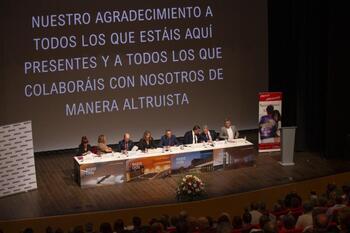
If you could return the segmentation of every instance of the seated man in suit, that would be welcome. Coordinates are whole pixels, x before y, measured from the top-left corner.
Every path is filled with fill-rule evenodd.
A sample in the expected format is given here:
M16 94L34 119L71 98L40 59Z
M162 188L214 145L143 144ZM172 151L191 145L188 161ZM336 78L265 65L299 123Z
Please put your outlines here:
M215 141L217 137L217 133L213 130L209 130L208 126L206 125L204 126L203 127L203 131L200 135L200 142L211 142Z
M195 125L192 130L185 133L184 138L184 144L193 144L198 143L200 142L199 137L200 131L200 127L197 125Z
M169 129L165 131L165 135L162 136L160 140L159 147L162 147L175 146L179 145L179 143L175 135L173 135L171 129L170 131Z
M133 148L134 144L134 142L130 139L130 135L129 133L125 133L123 139L124 140L119 141L119 150L123 152L124 151L129 151Z
M234 125L232 125L230 120L228 119L226 119L224 123L224 125L221 129L219 137L221 138L219 139L232 140L239 137L239 133L237 129Z

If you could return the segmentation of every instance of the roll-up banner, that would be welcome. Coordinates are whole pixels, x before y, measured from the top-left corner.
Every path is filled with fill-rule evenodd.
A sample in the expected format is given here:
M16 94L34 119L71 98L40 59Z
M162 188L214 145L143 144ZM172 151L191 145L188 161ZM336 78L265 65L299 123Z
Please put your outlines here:
M282 115L281 117L282 107L282 92L263 92L259 94L259 129L258 134L259 152L263 152L280 151L281 147L280 139L281 129L281 123Z

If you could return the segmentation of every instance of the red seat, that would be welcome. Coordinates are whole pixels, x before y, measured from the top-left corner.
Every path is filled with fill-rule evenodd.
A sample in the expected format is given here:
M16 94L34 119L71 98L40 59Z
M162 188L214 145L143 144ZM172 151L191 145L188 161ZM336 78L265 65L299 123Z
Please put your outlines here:
M278 232L281 233L302 233L303 231L303 229L299 228L295 229L297 228L291 229L287 229L283 228Z
M167 230L167 232L172 233L176 232L176 227L168 227Z
M275 216L276 216L277 220L280 216L288 214L289 210L287 209L283 210L274 212L271 213Z
M290 209L291 214L293 215L296 220L300 215L304 214L303 213L303 208L301 207L297 208Z
M242 229L234 229L233 228L232 233L242 233Z

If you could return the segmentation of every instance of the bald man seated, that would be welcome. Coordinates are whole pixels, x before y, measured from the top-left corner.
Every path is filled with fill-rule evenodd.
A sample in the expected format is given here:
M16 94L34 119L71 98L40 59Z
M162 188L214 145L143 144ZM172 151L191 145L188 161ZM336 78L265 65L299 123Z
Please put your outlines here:
M119 151L131 151L134 145L134 142L130 139L130 135L129 133L125 133L123 137L123 140L119 141Z

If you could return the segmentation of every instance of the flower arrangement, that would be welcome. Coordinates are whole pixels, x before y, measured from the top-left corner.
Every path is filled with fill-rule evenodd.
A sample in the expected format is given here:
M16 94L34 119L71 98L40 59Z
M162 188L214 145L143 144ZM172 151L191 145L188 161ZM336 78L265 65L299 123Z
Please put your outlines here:
M191 201L196 200L203 199L205 195L204 184L201 179L194 175L187 175L182 178L182 179L179 185L176 190L176 196L178 201Z

